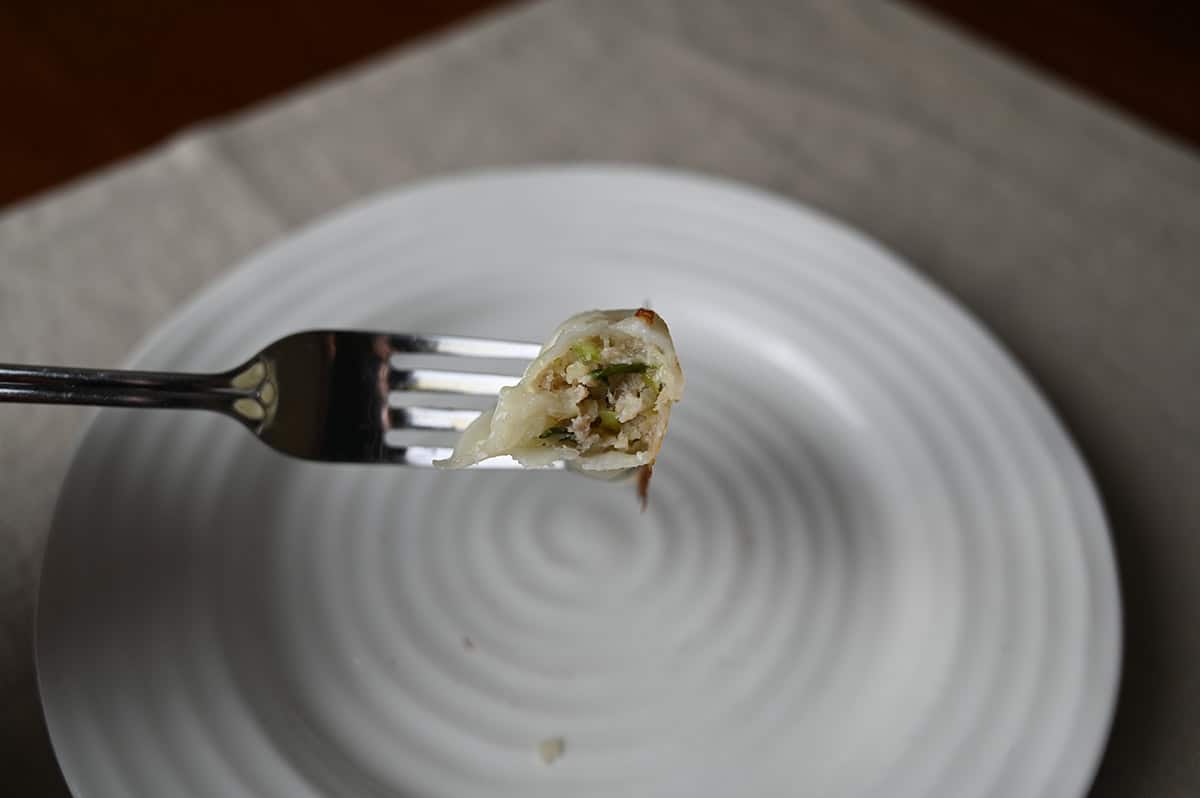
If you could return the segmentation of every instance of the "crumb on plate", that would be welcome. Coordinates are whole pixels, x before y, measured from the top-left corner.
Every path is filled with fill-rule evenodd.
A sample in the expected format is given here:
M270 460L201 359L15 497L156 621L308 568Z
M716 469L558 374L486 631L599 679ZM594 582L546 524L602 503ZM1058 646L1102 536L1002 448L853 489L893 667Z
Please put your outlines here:
M565 738L561 737L554 737L543 740L539 745L539 752L544 763L549 765L564 755L566 746Z

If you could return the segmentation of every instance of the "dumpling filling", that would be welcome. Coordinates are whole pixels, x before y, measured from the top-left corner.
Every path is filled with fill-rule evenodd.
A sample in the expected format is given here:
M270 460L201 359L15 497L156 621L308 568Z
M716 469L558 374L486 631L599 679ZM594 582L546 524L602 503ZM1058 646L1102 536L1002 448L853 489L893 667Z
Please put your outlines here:
M495 410L482 416L465 431L452 457L437 463L445 467L463 467L497 455L511 455L526 465L544 465L557 460L574 460L578 467L591 470L621 469L652 464L662 444L672 404L681 397L684 381L667 326L653 311L644 310L596 311L575 316L561 326L516 386L502 391Z
M645 346L635 339L619 335L605 335L582 339L544 371L539 380L541 390L560 397L563 414L550 420L550 425L538 437L543 440L553 439L557 443L574 447L581 454L615 450L633 452L647 451L660 410L671 403L663 394L657 366L650 365Z

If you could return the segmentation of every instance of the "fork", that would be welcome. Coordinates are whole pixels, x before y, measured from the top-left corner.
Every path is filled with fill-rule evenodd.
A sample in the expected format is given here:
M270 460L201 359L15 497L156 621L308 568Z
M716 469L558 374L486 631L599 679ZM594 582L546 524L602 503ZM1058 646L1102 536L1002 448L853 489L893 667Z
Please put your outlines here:
M538 344L468 337L352 331L315 330L292 334L274 342L237 368L222 373L202 374L87 369L50 366L0 364L0 402L112 406L121 407L215 410L240 422L261 441L283 453L304 459L337 463L396 464L428 467L451 451L443 447L389 444L389 432L408 430L460 432L480 414L477 410L436 407L403 406L394 400L403 392L494 397L502 387L517 383L517 377L479 372L404 367L396 362L400 356L422 354L497 360L530 361L541 351ZM485 467L520 468L512 459L499 458L480 464Z

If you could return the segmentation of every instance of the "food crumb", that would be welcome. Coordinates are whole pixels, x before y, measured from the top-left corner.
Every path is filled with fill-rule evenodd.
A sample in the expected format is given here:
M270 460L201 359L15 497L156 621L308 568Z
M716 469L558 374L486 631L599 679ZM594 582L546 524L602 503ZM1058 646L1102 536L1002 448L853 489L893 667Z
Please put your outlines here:
M564 755L566 746L565 738L561 737L554 737L542 741L539 745L539 750L541 757L545 764L550 765Z

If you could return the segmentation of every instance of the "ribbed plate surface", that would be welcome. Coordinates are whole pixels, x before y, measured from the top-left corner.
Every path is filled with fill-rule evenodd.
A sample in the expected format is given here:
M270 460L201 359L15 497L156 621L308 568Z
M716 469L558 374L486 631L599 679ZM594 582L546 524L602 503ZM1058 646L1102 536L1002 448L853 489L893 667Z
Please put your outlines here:
M640 516L631 489L558 473L449 473L304 464L273 454L228 420L200 415L105 410L91 424L66 481L46 559L38 628L39 670L50 731L66 776L79 796L677 797L681 798L1081 796L1090 780L1111 719L1120 648L1118 593L1106 522L1080 458L1045 404L1007 355L963 311L876 245L812 212L754 191L707 179L631 169L567 168L483 174L421 184L356 206L264 252L184 308L134 357L137 366L194 370L230 367L272 339L302 328L342 326L539 339L576 310L651 303L670 323L689 382L655 475L649 512ZM547 765L538 744L563 738L564 756Z

